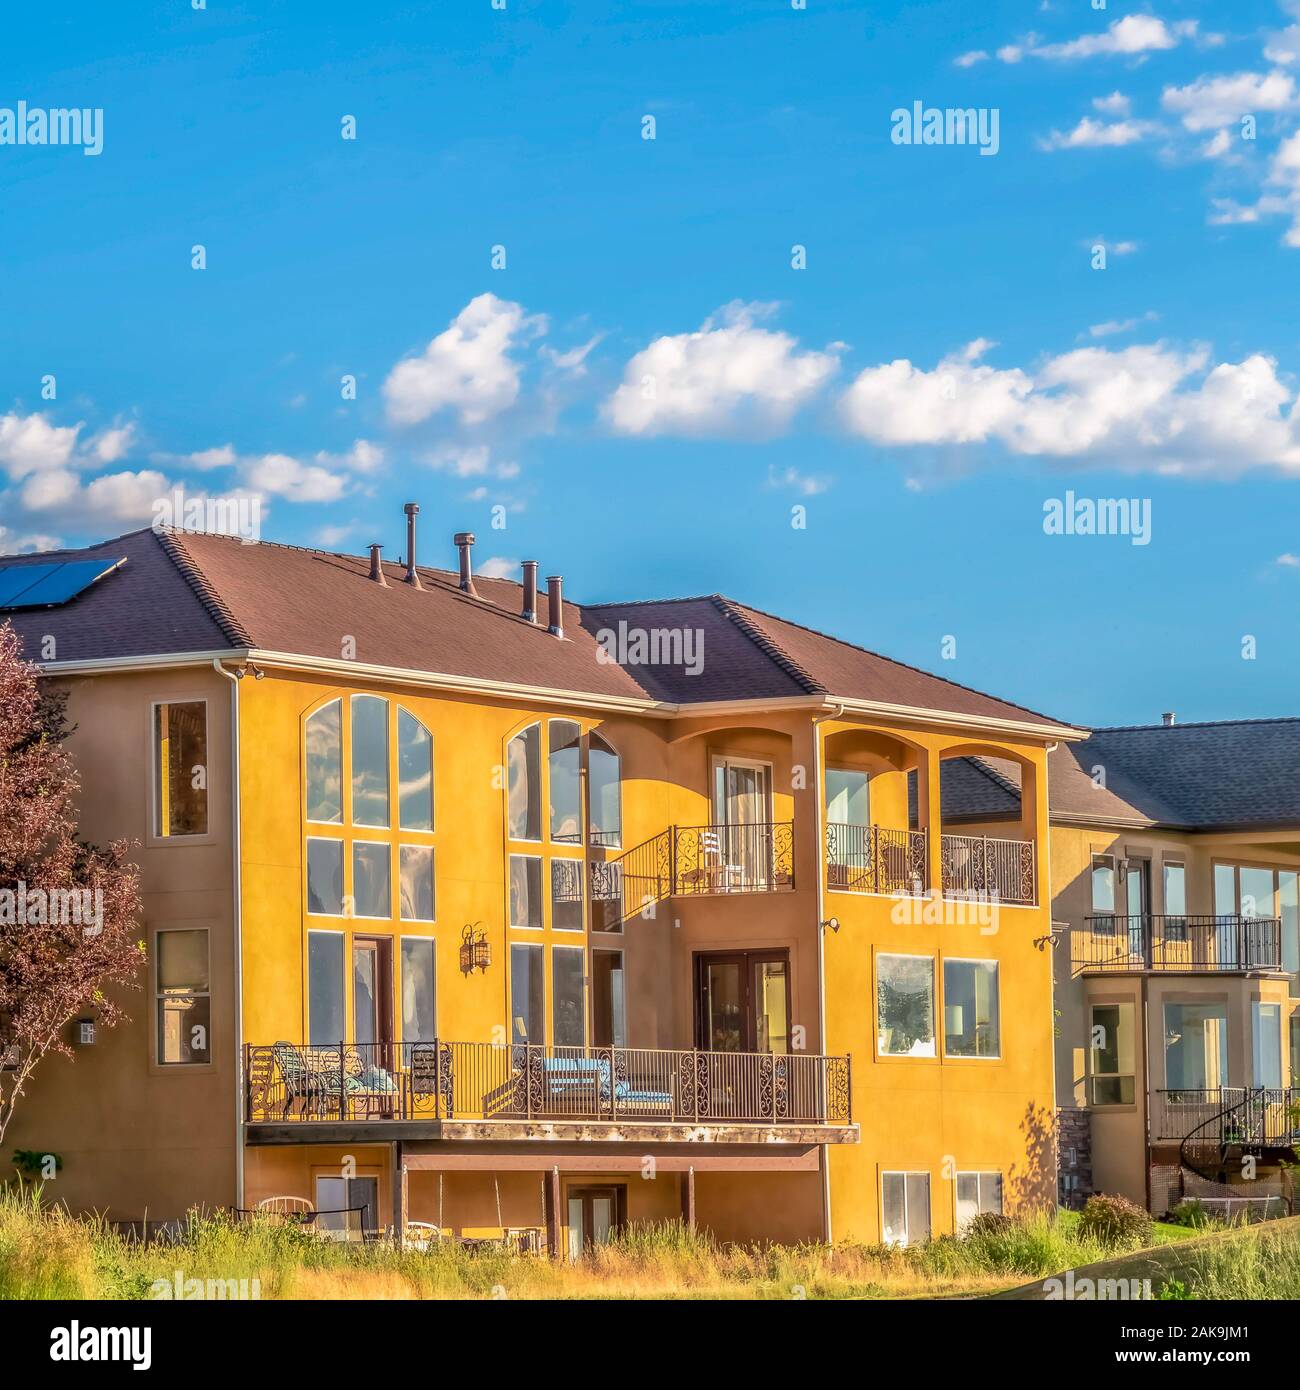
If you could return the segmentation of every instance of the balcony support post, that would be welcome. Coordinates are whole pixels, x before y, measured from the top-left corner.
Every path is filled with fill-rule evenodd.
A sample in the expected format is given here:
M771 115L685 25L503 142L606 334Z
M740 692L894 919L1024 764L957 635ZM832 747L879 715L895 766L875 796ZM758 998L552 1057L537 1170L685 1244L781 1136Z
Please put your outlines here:
M682 1181L683 1214L687 1228L693 1235L696 1230L696 1203L695 1170L693 1165L688 1167Z
M408 1172L404 1161L401 1141L393 1141L392 1148L391 1180L392 1188L394 1240L399 1250L405 1248L405 1244L409 1209L409 1187Z
M551 1217L549 1235L550 1255L557 1260L562 1257L561 1242L561 1184L558 1166L553 1166L550 1177L550 1213Z

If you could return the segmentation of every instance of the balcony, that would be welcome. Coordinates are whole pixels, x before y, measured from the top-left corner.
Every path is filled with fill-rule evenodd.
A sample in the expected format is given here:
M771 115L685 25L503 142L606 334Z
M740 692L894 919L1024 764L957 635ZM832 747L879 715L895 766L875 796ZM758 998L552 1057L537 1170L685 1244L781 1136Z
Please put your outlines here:
M1079 974L1114 972L1236 973L1281 971L1282 967L1281 924L1278 918L1244 918L1236 914L1199 916L1155 914L1133 915L1098 914L1086 917L1084 927L1071 930L1072 973Z
M794 886L792 821L708 825L691 827L673 826L612 860L593 860L590 867L592 898L601 913L601 929L610 930L668 897L765 893L791 890Z
M1221 1087L1204 1089L1156 1090L1152 1095L1150 1118L1150 1142L1191 1141L1190 1147L1226 1148L1230 1146L1264 1150L1292 1149L1300 1142L1300 1113L1300 1088L1273 1089L1267 1088Z
M945 834L941 838L941 860L943 892L946 897L984 900L1008 904L1028 905L1036 902L1036 879L1034 843L1022 840Z
M924 831L900 830L854 824L828 823L826 827L826 884L830 891L890 895L923 893L927 881L927 837Z
M512 1126L582 1125L584 1137L602 1137L599 1132L631 1127L628 1137L645 1137L644 1126L749 1127L734 1137L753 1141L755 1128L789 1130L791 1140L806 1139L808 1129L836 1130L815 1136L813 1143L852 1139L850 1058L806 1054L738 1053L617 1048L593 1049L440 1041L426 1043L317 1046L282 1043L245 1046L245 1119L252 1126L301 1127L363 1123L421 1122L438 1128L442 1137L499 1138Z

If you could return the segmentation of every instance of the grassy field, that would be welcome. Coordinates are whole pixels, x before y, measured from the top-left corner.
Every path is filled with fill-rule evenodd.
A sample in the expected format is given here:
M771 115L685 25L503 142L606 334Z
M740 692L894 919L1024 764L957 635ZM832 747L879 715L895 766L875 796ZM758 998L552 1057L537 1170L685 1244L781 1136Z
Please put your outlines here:
M159 1296L154 1281L248 1281L262 1299L654 1298L721 1299L931 1298L984 1296L1116 1255L1079 1235L1077 1216L1065 1212L965 1238L945 1237L909 1250L877 1246L724 1247L677 1224L634 1229L573 1265L492 1251L469 1253L450 1245L403 1252L383 1244L343 1245L323 1241L300 1229L266 1221L235 1224L222 1216L193 1214L186 1237L176 1244L143 1245L123 1239L102 1223L74 1218L41 1202L35 1190L0 1189L0 1299L139 1299ZM1234 1251L1232 1257L1208 1264L1198 1287L1218 1291L1240 1277L1254 1291L1276 1282L1276 1260ZM1155 1238L1160 1243L1185 1240L1197 1232L1157 1224ZM1290 1269L1300 1268L1300 1254L1292 1252Z

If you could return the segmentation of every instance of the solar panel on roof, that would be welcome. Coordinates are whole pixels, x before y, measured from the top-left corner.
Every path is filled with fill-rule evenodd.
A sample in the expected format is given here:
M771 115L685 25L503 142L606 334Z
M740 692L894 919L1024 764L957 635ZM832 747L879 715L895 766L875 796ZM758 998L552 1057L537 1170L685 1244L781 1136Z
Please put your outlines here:
M59 566L52 564L27 564L10 566L0 570L0 608L11 606L16 598L40 579L47 576Z
M0 587L0 609L16 609L62 605L77 597L94 583L125 563L124 557L116 560L68 561L45 565L15 566L0 570L0 585L12 576L31 575L29 582L19 585L15 577L12 592Z

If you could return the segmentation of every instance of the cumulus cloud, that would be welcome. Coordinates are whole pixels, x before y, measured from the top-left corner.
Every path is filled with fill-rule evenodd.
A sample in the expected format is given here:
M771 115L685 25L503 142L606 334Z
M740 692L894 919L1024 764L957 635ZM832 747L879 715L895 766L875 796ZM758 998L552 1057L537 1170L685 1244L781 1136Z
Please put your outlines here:
M1051 150L1070 148L1111 147L1133 144L1160 132L1160 126L1150 122L1126 119L1109 123L1084 116L1073 129L1065 133L1053 130L1049 136L1039 141L1040 149Z
M1198 25L1196 20L1179 21L1169 24L1154 15L1134 14L1112 22L1103 33L1085 35L1064 43L1043 44L1031 40L1026 42L1023 52L1038 58L1057 61L1069 61L1098 56L1135 56L1176 47L1182 40L1196 35ZM1019 61L1022 52L1016 49L1016 56L1002 61Z
M327 467L316 464L306 464L290 455L278 453L268 453L245 461L243 471L245 483L254 491L284 498L293 502L328 502L336 500L347 490L347 479Z
M1095 109L1108 116L1115 117L1127 117L1131 111L1131 99L1117 90L1105 96L1094 98L1092 104Z
M521 305L485 292L468 302L445 331L432 339L421 355L404 359L392 368L382 388L390 421L400 425L415 425L446 409L457 413L463 425L478 425L510 408L519 396L521 368L511 352L523 342L547 332L545 316L529 316Z
M1161 98L1162 106L1181 121L1186 129L1195 133L1214 130L1237 123L1247 114L1288 112L1300 108L1300 98L1293 77L1288 73L1274 70L1266 73L1246 71L1227 75L1204 76L1185 86L1165 86Z
M1181 351L1162 342L1112 351L1099 347L1083 347L1046 360L1038 368L994 368L982 360L992 344L979 340L928 370L903 359L863 370L843 396L840 407L849 429L874 443L893 446L999 444L1015 454L1058 459L1072 458L1173 473L1232 473L1249 466L1272 466L1300 472L1300 422L1293 393L1280 379L1273 359L1255 354L1239 362L1212 364L1206 348Z
M716 312L697 331L660 337L629 359L620 385L605 402L603 412L614 431L631 435L679 434L702 435L736 432L778 432L786 426L794 413L820 390L837 368L839 344L822 351L800 350L794 337L759 325L774 312L774 306L736 302Z
M988 59L989 55L986 50L974 50L963 53L954 59L954 65L963 68L968 68Z
M498 556L491 556L478 567L478 572L483 576L489 578L513 578L518 574L521 562L517 559Z
M24 416L11 412L0 417L0 462L12 480L18 480L40 470L63 468L71 463L82 425L54 426L43 414L35 413Z

